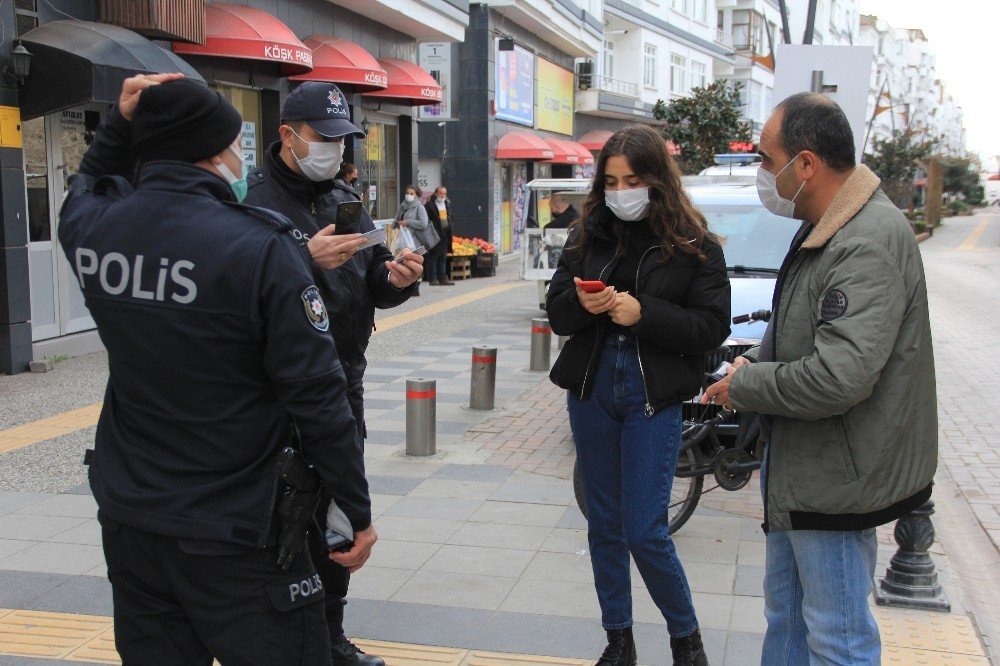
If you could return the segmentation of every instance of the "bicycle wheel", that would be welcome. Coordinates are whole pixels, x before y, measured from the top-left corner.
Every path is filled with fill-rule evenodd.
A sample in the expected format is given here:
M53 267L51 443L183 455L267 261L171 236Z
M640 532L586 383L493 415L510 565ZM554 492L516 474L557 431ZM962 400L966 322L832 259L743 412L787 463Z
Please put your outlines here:
M674 477L672 488L669 515L669 533L673 534L683 526L693 513L697 505L703 486L704 476L686 477ZM585 518L587 514L585 502L585 491L578 460L574 463L573 478L574 493L577 505ZM694 466L695 462L694 452L690 449L682 454L682 458L678 464L679 468Z

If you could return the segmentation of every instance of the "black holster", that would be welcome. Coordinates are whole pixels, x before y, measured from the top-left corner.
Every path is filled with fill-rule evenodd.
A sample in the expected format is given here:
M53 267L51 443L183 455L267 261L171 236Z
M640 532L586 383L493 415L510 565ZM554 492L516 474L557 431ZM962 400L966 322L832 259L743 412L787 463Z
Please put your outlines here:
M320 500L322 484L318 474L312 466L308 465L297 450L291 447L286 447L279 453L276 470L276 491L273 516L268 545L275 547L277 555L276 565L283 570L287 570L296 556L302 551L305 545L307 533Z

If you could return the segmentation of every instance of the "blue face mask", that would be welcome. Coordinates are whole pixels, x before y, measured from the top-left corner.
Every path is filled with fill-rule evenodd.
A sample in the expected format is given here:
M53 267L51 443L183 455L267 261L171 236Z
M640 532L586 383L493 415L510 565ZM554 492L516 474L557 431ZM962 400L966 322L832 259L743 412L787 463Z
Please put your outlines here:
M237 178L229 168L221 161L216 167L226 179L233 191L238 202L241 203L245 200L248 192L248 187L246 177L246 166L243 160L242 152L237 150L232 143L228 149L238 157L242 166L241 171L242 177Z

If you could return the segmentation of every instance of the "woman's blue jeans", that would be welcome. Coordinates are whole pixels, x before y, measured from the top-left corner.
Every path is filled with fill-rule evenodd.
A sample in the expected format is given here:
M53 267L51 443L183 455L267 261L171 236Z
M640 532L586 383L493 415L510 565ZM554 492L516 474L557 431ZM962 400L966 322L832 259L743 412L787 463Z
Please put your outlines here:
M593 394L585 401L569 393L568 402L570 420L585 491L592 565L604 629L621 629L633 625L629 558L631 554L653 600L665 619L671 636L682 637L692 634L698 627L688 583L667 528L671 489L679 452L682 419L680 403L663 409L650 417L644 414L646 399L634 337L608 335L596 372Z

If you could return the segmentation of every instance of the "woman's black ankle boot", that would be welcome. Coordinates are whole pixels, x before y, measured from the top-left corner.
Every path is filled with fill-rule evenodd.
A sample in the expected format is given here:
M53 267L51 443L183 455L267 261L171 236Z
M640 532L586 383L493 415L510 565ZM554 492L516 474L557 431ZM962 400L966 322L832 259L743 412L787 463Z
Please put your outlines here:
M637 662L637 656L631 628L607 630L608 644L600 658L595 666L635 666Z
M693 634L682 638L677 638L671 637L670 642L672 653L674 666L708 666L708 661L701 638L700 631L696 630Z

